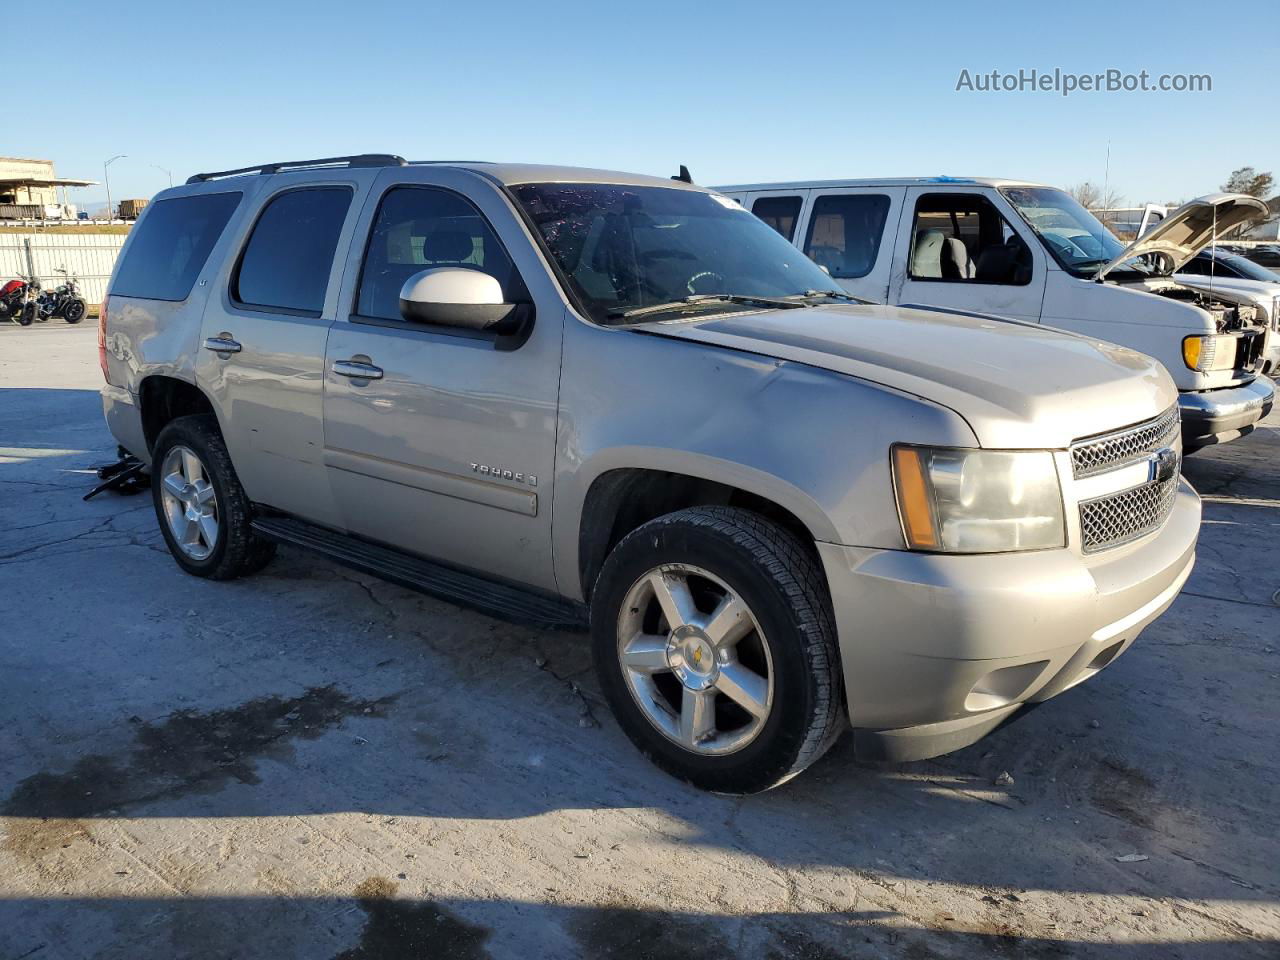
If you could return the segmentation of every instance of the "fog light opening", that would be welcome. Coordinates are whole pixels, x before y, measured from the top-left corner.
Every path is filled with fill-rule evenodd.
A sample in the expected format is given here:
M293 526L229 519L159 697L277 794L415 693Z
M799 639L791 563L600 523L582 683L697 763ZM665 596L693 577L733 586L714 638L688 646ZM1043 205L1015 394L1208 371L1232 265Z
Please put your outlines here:
M1108 665L1120 652L1124 644L1123 639L1116 642L1099 652L1089 664L1087 669L1094 671L1100 670Z
M981 678L971 689L965 700L965 709L970 712L980 712L1001 707L1024 700L1029 694L1030 689L1048 666L1049 661L1043 660L993 670Z

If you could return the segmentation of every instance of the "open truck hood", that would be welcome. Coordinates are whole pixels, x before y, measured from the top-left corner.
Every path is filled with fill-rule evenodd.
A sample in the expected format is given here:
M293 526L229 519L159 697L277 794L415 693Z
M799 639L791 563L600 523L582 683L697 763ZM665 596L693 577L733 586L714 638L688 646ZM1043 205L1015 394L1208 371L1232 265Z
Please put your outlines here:
M1160 254L1167 259L1165 274L1173 274L1217 237L1238 226L1263 221L1269 214L1267 204L1253 196L1219 193L1197 198L1179 207L1145 235L1139 237L1097 272L1095 279L1102 280L1108 273L1127 261L1146 254Z
M1176 402L1177 392L1168 374L1154 359L1126 348L1032 324L968 314L885 306L840 304L797 309L760 311L687 320L639 324L633 330L744 351L827 369L914 395L952 409L967 421L983 448L1064 449L1074 440L1156 417ZM851 408L849 416L856 420L860 411Z

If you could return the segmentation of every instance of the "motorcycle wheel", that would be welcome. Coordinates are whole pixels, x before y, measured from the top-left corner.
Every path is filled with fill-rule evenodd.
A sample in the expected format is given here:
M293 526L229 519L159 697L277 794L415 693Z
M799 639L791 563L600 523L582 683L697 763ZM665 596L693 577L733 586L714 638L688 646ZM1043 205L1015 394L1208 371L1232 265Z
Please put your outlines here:
M19 324L23 326L30 326L34 322L36 313L35 304L26 304L23 308L17 319Z
M63 312L63 318L69 324L77 324L83 320L87 310L86 302L82 299L77 298L68 301L64 307Z

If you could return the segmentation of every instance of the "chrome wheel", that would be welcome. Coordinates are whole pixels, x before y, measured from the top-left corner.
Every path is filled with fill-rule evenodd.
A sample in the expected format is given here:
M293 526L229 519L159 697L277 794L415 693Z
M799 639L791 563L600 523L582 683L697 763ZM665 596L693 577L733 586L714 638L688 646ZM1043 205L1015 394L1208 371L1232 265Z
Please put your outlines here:
M647 720L667 738L697 754L722 755L742 749L759 735L773 707L774 675L768 641L747 604L718 577L700 568L683 564L666 564L649 571L632 585L625 596L618 622L618 655L625 682Z
M166 455L160 472L162 504L173 540L185 556L196 561L207 559L216 547L219 535L219 515L216 494L203 464L194 452L185 446L175 445Z

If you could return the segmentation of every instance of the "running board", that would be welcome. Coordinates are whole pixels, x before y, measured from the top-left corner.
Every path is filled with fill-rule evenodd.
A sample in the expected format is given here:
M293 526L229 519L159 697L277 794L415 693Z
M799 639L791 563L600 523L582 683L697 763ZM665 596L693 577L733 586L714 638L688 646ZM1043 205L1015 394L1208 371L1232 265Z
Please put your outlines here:
M549 596L452 568L291 518L261 515L252 521L253 530L264 538L317 552L340 564L468 608L505 620L542 629L584 630L588 628L587 607L583 604Z

